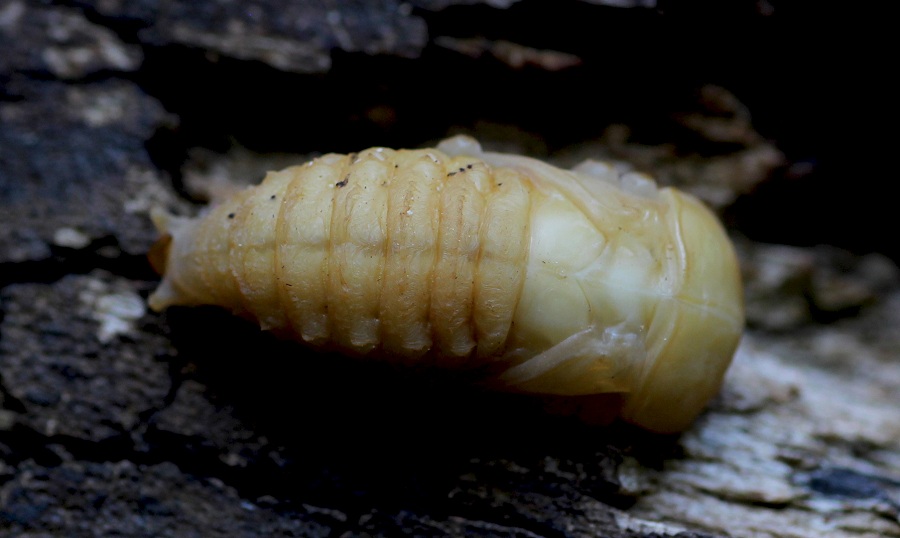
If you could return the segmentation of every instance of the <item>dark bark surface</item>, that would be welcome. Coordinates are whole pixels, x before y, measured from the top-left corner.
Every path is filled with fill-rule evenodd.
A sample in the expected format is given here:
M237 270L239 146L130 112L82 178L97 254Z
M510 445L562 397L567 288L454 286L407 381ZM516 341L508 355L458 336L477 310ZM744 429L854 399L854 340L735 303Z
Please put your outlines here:
M900 536L900 284L897 242L872 234L889 219L869 164L856 157L860 94L837 84L817 93L827 74L828 51L786 46L791 42L818 43L800 15L763 2L733 2L716 25L694 23L693 10L644 2L422 1L232 2L227 1L0 1L0 536L513 536L517 537ZM312 354L213 309L175 309L156 315L143 302L158 281L144 256L156 236L147 213L156 205L185 214L197 212L202 192L221 181L257 182L263 173L318 153L355 150L374 145L419 147L464 131L493 148L527 153L569 166L587 158L614 160L696 193L720 212L738 244L747 287L748 330L722 392L696 424L679 437L660 437L620 424L600 428L550 414L534 399L481 392L457 377ZM841 99L822 121L823 104Z

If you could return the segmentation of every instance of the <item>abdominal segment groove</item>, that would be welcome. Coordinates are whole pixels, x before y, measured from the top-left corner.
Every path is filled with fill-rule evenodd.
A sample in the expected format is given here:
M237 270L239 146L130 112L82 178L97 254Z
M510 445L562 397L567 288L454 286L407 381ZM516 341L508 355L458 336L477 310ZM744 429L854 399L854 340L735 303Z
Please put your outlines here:
M507 169L498 173L470 158L443 158L427 152L399 161L395 151L380 148L338 158L329 157L269 175L261 185L234 207L229 204L225 218L226 243L208 237L196 254L197 258L225 257L231 282L225 284L234 301L230 308L254 317L264 327L315 345L325 344L358 355L376 354L409 361L430 353L437 362L460 366L471 358L493 356L503 349L524 277L529 211L529 180ZM201 270L205 283L216 278ZM219 299L214 286L207 285L212 296Z

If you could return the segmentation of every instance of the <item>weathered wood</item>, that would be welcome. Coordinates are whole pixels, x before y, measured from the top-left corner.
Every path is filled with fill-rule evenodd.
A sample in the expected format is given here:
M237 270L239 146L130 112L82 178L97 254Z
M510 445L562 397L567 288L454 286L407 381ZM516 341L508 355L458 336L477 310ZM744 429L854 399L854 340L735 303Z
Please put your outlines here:
M224 2L78 2L79 8L13 0L0 2L0 535L331 536L891 537L900 535L900 281L896 264L878 255L859 256L835 249L774 246L737 238L747 285L749 328L721 393L696 424L679 437L659 437L622 425L594 427L549 414L533 399L479 392L460 379L310 354L217 311L201 309L150 315L142 303L156 281L142 255L155 235L146 214L154 204L189 213L196 183L256 176L316 151L351 150L375 144L423 145L451 131L473 132L494 148L539 154L567 166L586 157L608 158L693 190L729 216L737 204L767 196L759 182L791 184L815 159L796 163L797 131L782 131L748 77L770 76L770 57L743 78L724 62L715 76L699 63L671 61L697 57L690 42L624 40L612 31L634 19L597 1L563 3L438 1L379 2L359 12L351 0L290 7L267 1L246 12ZM696 34L727 57L747 54L726 36L747 31L730 27ZM231 137L256 150L299 152L303 156L263 155L221 143ZM750 120L757 110L770 119L763 137ZM674 70L678 63L691 77L648 73L649 67ZM539 35L516 28L521 20L544 22ZM740 2L749 18L758 22L757 2ZM643 18L652 2L629 2ZM366 55L419 56L415 61ZM479 39L462 21L479 24ZM663 36L682 34L664 25Z

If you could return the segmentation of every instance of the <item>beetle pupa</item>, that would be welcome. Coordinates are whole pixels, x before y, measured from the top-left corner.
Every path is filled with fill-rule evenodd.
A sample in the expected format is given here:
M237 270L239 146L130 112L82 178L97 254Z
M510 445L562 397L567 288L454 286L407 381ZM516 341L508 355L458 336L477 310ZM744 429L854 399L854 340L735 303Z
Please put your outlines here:
M157 312L171 305L217 305L258 322L260 326L317 348L394 361L429 360L434 366L453 369L491 364L492 382L506 390L547 395L582 397L594 395L623 419L656 432L676 432L688 426L719 387L740 338L744 321L740 277L733 247L717 218L695 198L636 174L620 175L609 165L589 161L570 172L524 156L484 152L472 138L456 136L433 149L403 150L373 148L351 155L327 154L307 163L269 174L260 185L241 191L198 218L187 219L156 212L153 219L163 235L152 256L164 279L148 301Z

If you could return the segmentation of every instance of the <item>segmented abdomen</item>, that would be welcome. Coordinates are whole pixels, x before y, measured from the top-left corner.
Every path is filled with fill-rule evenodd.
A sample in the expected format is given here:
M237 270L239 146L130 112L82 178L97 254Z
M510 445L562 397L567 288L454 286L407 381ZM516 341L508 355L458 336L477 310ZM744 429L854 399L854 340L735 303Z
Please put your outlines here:
M491 356L503 349L524 277L528 249L529 193L533 190L526 177L508 168L493 169L473 157L452 157L425 150L397 151L378 147L352 155L330 155L269 175L259 187L245 191L212 210L197 228L191 252L200 282L176 282L179 291L188 289L197 302L221 305L258 320L264 328L294 335L317 346L331 345L348 352L414 359L432 351L437 360L459 362L470 356Z

